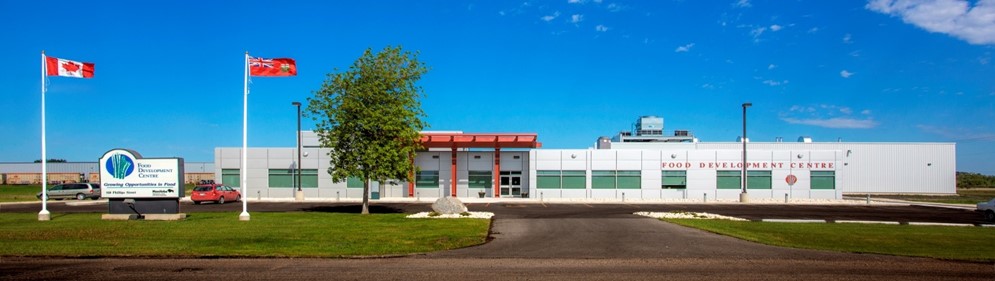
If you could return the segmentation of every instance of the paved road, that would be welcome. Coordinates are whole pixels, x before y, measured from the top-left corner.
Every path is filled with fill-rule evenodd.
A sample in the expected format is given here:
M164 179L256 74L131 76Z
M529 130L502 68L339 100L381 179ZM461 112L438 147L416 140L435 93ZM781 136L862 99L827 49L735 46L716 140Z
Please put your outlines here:
M515 203L467 204L471 210L493 212L501 218L577 218L600 217L625 217L637 211L683 211L706 212L755 220L764 219L805 219L860 220L914 222L967 223L972 224L985 223L983 214L969 210L922 206L880 205L780 205L758 204L562 204ZM306 211L331 212L351 212L358 213L360 209L357 203L328 203L250 202L249 213L258 211L267 212ZM94 212L107 212L107 205L98 201L86 200L82 201L51 201L48 208L53 213ZM372 213L413 213L430 210L430 203L387 203L373 202ZM180 207L181 212L193 213L200 212L240 212L242 207L241 203L195 205L185 201ZM39 212L41 203L28 204L0 204L0 212Z
M707 208L717 213L762 216L767 212L788 216L792 214L803 216L826 213L824 207L802 206L678 205L611 205L473 204L470 209L493 211L496 215L492 230L493 240L484 245L451 251L388 259L66 259L0 258L0 280L76 279L81 280L261 280L270 279L319 280L572 280L701 280L840 280L990 280L995 274L993 263L971 263L863 254L852 254L781 248L756 244L632 215L632 211ZM849 211L829 212L830 216L882 216L863 212L891 214L888 218L928 218L942 215L925 215L935 212L945 215L969 216L959 213L945 213L944 209L870 209L854 208ZM356 206L329 204L298 206L294 204L276 204L268 208L334 212L353 212ZM428 209L425 204L378 204L377 212L414 212ZM267 209L266 204L258 204L255 208ZM215 208L227 209L227 205Z

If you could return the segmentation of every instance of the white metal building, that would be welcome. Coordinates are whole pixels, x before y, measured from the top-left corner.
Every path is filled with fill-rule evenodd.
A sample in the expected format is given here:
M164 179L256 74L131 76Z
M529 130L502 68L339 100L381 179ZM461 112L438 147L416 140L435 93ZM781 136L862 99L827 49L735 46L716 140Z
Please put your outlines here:
M635 133L622 132L612 140L602 137L594 149L509 149L498 144L501 138L510 138L516 134L466 134L451 132L445 135L446 141L416 156L415 163L419 168L415 182L397 181L373 185L372 197L414 197L433 198L445 196L474 197L630 199L736 199L741 191L742 142L700 142L686 131L675 131L674 136L662 136L662 117L644 116L637 121ZM747 190L751 198L799 198L828 199L841 198L843 193L877 193L956 194L955 143L877 143L813 142L807 138L800 138L798 142L747 142ZM295 148L249 148L248 160L249 197L293 197L293 174L297 166ZM303 132L302 186L307 198L357 198L362 196L362 181L355 179L335 183L326 171L329 167L326 148L319 148L317 136L312 132ZM240 186L241 148L215 148L215 177L228 185ZM456 147L466 143L486 143L495 142L489 150L478 146ZM422 142L433 141L440 135L425 133ZM532 134L533 147L540 146Z

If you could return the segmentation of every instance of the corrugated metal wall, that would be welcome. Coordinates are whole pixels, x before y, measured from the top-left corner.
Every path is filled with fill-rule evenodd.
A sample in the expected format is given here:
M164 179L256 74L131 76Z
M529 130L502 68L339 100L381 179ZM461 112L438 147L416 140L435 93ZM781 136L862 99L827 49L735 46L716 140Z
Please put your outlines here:
M841 189L847 193L928 193L951 194L956 193L956 159L955 155L956 145L952 143L863 143L831 142L823 143L765 142L755 143L751 142L747 144L748 150L839 150L843 157L843 166L836 169L844 174ZM736 142L726 142L722 143L696 143L696 149L741 149L743 144Z

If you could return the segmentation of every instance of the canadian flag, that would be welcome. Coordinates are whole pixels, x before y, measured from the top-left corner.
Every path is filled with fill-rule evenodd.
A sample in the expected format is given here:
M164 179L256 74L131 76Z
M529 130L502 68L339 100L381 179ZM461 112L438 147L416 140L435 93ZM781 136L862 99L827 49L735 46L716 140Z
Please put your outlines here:
M59 76L81 78L92 78L94 75L94 63L80 62L52 57L46 57L47 71L47 75L52 76Z

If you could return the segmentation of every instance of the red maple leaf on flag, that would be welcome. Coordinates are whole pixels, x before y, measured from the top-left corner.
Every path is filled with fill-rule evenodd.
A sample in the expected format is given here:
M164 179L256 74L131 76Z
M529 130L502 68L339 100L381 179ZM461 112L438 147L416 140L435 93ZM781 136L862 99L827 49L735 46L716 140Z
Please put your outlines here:
M62 68L64 69L68 72L75 72L79 70L80 66L69 62L66 62L62 64Z

